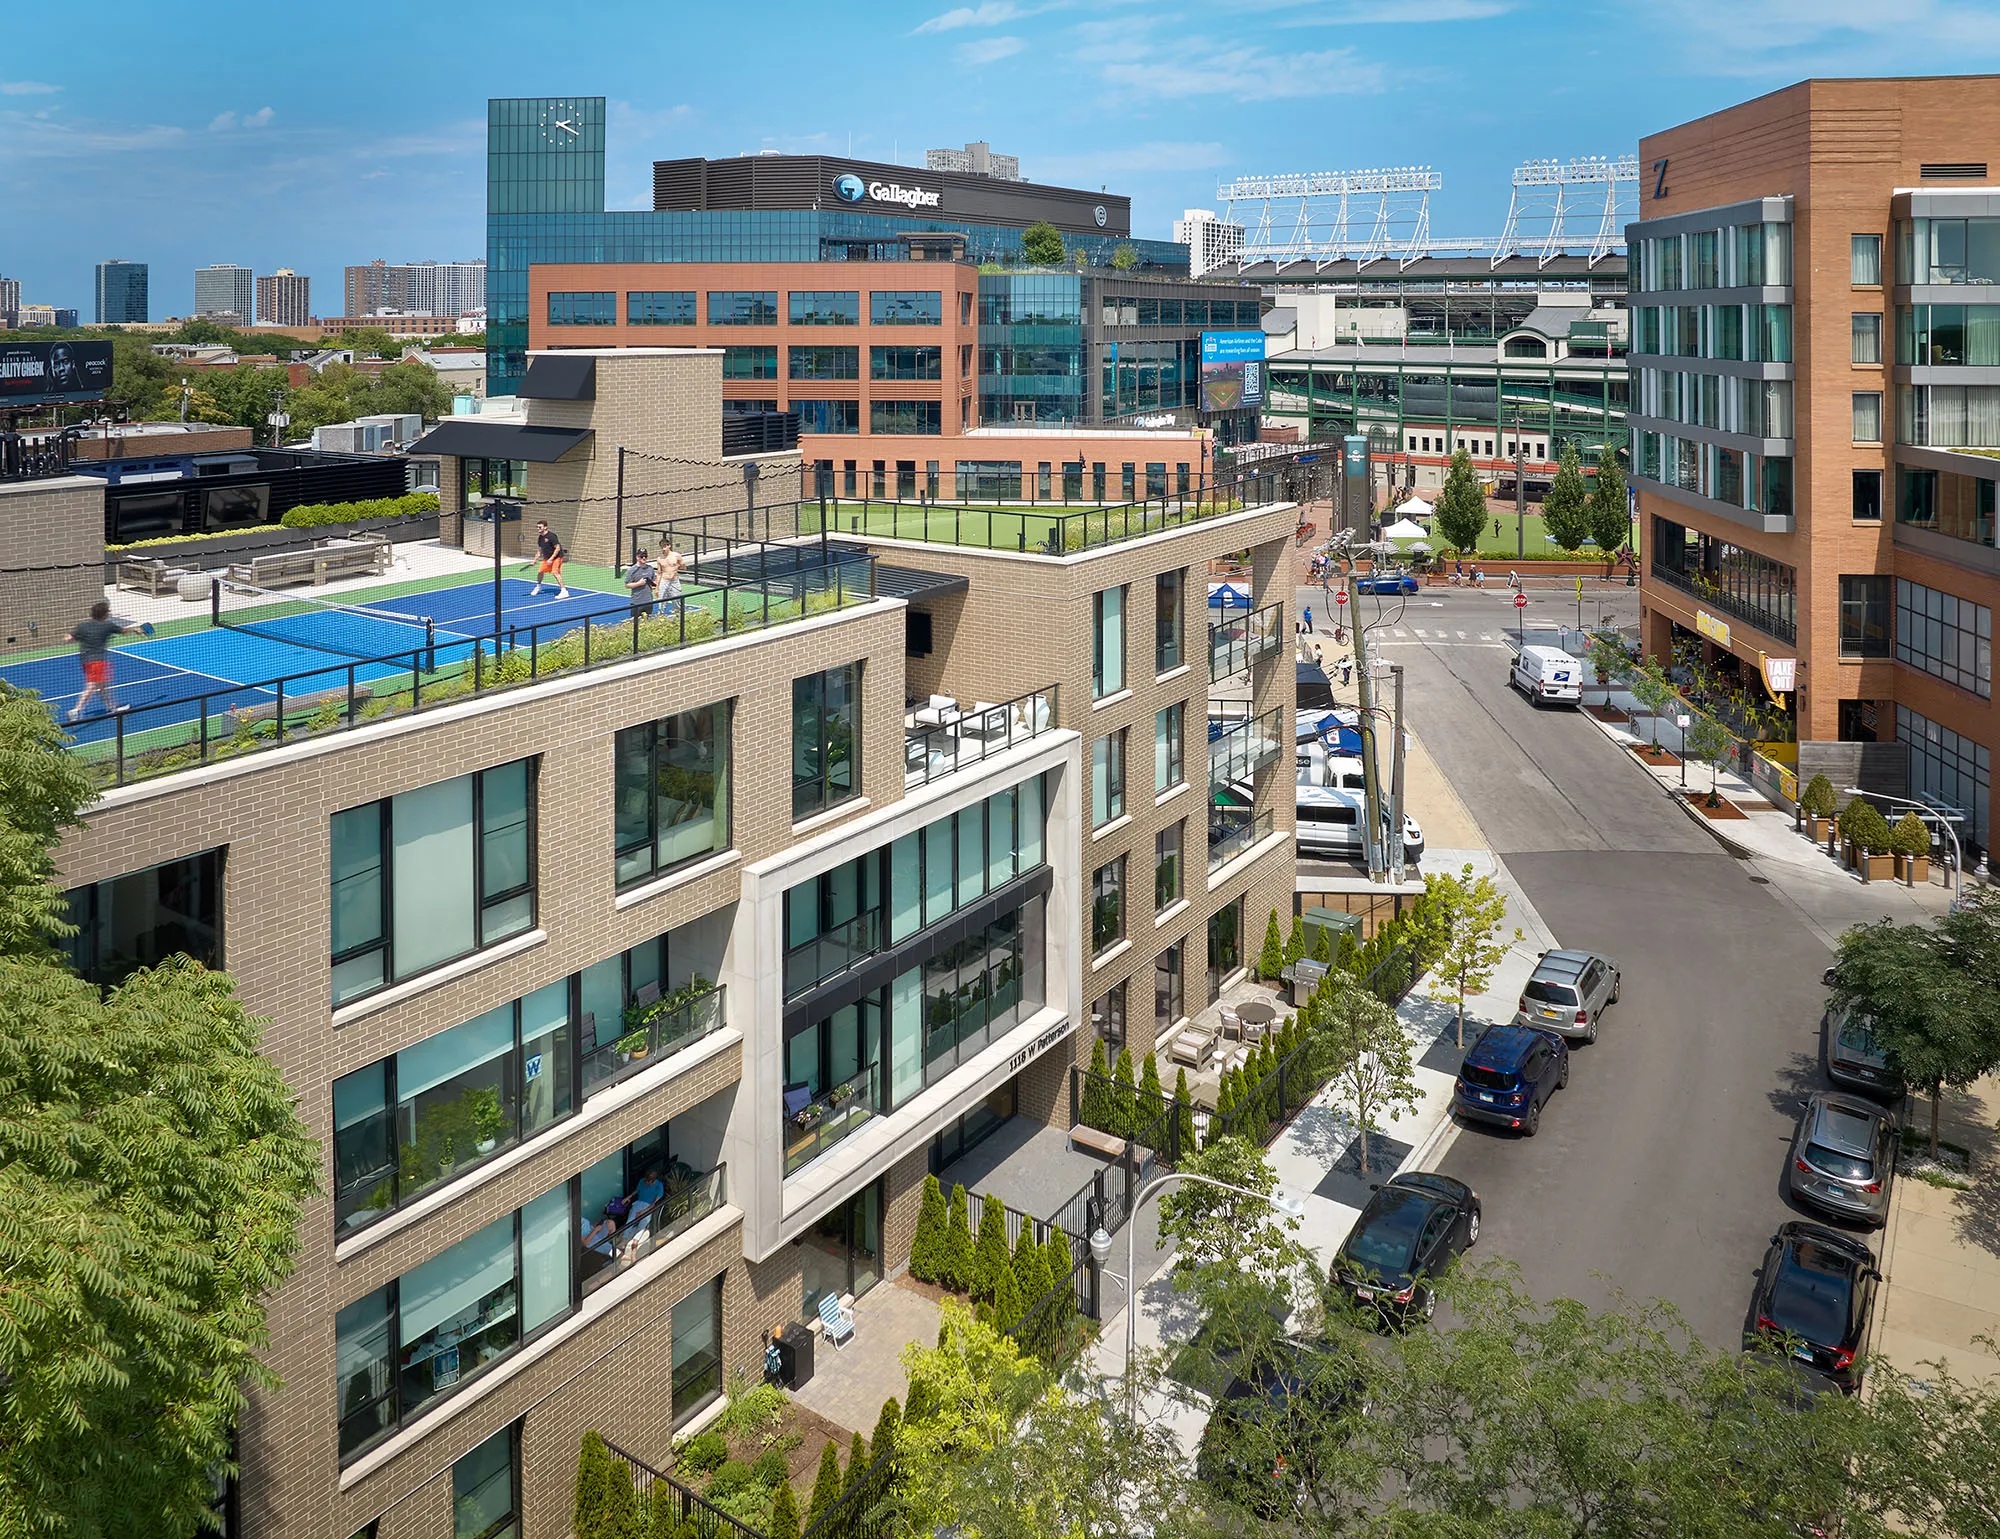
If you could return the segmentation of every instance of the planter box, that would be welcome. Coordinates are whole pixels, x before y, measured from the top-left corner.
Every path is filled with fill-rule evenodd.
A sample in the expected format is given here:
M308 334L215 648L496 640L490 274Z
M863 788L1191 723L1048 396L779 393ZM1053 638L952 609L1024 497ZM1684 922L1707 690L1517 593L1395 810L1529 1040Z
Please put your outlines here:
M1912 857L1897 855L1897 876L1912 885L1929 883L1929 859L1928 855Z
M1808 836L1816 845L1828 842L1831 826L1831 819L1823 816L1811 816L1804 819Z
M1896 857L1892 854L1863 854L1857 851L1856 864L1863 882L1889 881L1894 879Z

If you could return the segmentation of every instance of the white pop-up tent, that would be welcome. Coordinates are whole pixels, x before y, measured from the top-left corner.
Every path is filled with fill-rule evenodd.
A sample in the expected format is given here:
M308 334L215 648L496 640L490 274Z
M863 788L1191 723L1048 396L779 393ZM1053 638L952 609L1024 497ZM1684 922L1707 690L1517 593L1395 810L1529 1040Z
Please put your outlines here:
M1406 518L1386 526L1382 532L1382 538L1389 541L1426 539L1429 532L1420 525Z
M1429 518L1433 511L1431 505L1413 495L1397 506L1394 511L1403 518Z

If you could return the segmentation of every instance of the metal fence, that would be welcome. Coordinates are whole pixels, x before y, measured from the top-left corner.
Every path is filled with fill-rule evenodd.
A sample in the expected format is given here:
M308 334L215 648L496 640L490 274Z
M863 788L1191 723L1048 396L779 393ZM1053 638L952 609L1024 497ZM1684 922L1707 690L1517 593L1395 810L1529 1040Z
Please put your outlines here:
M636 1456L607 1442L606 1447L612 1456L623 1461L631 1468L635 1489L643 1507L663 1500L679 1527L673 1531L679 1536L689 1536L693 1539L765 1539L764 1535L708 1503L699 1495L667 1474L654 1469Z
M888 1500L895 1472L896 1451L892 1447L889 1452L874 1459L840 1497L803 1531L801 1539L875 1539L893 1534L897 1528L895 1510Z

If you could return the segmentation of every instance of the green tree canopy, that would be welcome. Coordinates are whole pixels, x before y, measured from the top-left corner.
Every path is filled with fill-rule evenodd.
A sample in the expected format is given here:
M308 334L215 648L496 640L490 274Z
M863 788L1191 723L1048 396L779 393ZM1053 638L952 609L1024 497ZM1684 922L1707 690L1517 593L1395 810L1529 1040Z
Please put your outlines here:
M1566 551L1577 549L1591 533L1591 522L1586 505L1586 492L1577 453L1573 444L1565 442L1561 451L1556 474L1542 504L1544 526L1550 540Z
M1130 242L1121 242L1114 250L1110 265L1114 270L1128 271L1139 267L1139 257L1135 247Z
M1064 261L1066 252L1062 234L1048 221L1036 221L1022 232L1022 247L1024 259L1031 264L1045 266L1061 265Z
M1473 552L1488 515L1486 499L1467 451L1461 448L1454 451L1446 480L1434 507L1437 531L1444 541L1461 552Z
M51 856L56 835L76 820L88 793L47 710L35 696L0 692L0 971L0 1305L0 1532L31 1535L192 1534L206 1509L212 1471L226 1464L246 1385L272 1381L255 1356L265 1342L265 1301L294 1265L300 1204L318 1186L319 1148L299 1120L278 1068L259 1052L260 1026L234 999L232 980L183 958L137 972L105 998L54 957L53 943L69 930Z
M1457 1015L1456 1045L1463 1049L1466 996L1484 991L1511 945L1524 937L1517 926L1510 940L1502 936L1507 905L1491 876L1476 876L1468 862L1457 876L1441 872L1428 879L1421 946L1434 959L1430 997L1455 1004Z
M1626 546L1630 539L1631 527L1625 479L1618 451L1607 443L1600 452L1595 480L1588 497L1586 510L1589 532L1607 557Z

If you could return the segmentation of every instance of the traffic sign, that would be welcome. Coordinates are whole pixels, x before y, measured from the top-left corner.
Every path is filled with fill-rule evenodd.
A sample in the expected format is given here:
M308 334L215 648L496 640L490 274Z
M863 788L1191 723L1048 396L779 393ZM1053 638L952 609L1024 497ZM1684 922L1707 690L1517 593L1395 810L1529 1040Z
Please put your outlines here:
M1344 589L1335 593L1334 600L1336 604L1345 604L1348 600L1348 594Z
M1515 608L1520 608L1525 607L1528 601L1524 593L1517 593L1513 601Z

